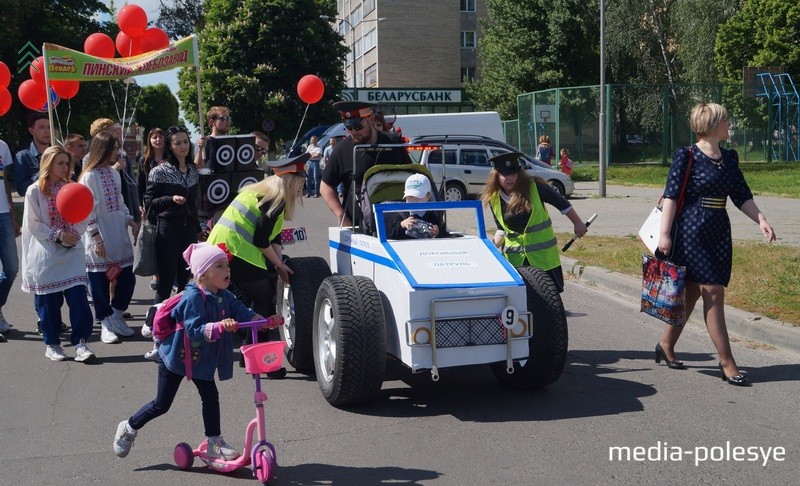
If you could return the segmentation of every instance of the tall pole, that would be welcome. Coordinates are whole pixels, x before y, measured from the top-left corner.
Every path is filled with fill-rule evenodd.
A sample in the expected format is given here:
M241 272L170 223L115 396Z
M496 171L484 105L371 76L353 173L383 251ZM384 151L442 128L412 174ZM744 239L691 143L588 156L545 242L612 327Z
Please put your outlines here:
M605 53L606 49L605 36L605 0L600 0L600 94L599 133L599 197L606 197L606 105L605 101L606 97L605 62Z

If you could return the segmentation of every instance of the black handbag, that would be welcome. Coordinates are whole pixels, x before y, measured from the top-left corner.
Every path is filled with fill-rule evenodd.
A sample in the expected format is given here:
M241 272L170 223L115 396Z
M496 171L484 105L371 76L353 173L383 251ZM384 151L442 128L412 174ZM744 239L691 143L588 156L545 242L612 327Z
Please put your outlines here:
M157 274L156 247L156 226L151 223L146 215L143 219L138 238L137 243L134 247L134 257L133 272L135 275L148 277Z

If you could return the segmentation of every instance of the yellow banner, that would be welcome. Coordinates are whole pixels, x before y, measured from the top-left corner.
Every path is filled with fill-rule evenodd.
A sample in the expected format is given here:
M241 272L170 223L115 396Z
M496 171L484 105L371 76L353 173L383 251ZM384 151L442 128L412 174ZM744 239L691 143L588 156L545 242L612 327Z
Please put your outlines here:
M106 59L93 56L74 50L53 44L45 43L44 48L45 63L50 81L59 80L92 81L113 80L123 79L134 76L164 71L179 67L194 66L197 59L197 54L193 35L172 43L168 47L131 57Z

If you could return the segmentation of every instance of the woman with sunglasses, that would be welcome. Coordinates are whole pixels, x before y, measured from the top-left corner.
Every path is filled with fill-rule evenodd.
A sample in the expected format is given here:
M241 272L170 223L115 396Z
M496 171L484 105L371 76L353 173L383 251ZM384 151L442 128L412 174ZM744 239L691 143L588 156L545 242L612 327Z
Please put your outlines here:
M162 302L170 296L174 282L177 282L178 291L182 291L191 276L182 258L182 252L192 243L197 243L200 230L198 211L199 172L193 162L191 142L186 128L174 126L167 129L163 163L152 169L149 175L145 193L145 208L149 221L156 226L157 270L158 283L155 302Z
M96 320L101 322L101 342L114 343L119 341L119 336L131 336L135 332L127 326L123 316L131 301L135 284L135 278L132 272L133 250L126 226L132 226L135 235L139 227L125 204L121 191L122 184L119 172L112 167L120 158L120 146L117 137L109 131L101 131L92 138L88 158L79 181L91 191L94 202L84 238L86 270L89 279ZM109 293L112 280L116 282L113 298Z

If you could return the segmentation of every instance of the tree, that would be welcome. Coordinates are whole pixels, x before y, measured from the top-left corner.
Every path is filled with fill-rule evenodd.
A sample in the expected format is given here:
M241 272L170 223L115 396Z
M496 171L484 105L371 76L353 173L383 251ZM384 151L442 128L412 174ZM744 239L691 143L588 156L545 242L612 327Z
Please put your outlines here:
M203 0L173 0L168 4L163 0L161 0L159 18L157 22L157 26L163 29L172 39L179 39L190 35L201 30L203 21L202 12L202 8Z
M0 136L14 149L27 144L30 140L27 130L26 119L30 111L17 101L17 90L20 84L29 77L26 69L19 73L18 56L17 51L30 42L39 49L45 41L78 50L82 50L84 39L93 32L108 32L107 27L92 19L99 13L109 13L103 3L97 0L44 0L26 1L0 0L0 9L3 13L3 20L0 24L0 59L7 64L12 73L12 79L9 89L15 101L10 112L0 119ZM96 83L82 83L79 94L70 102L62 101L59 110L65 120L69 108L71 107L70 127L83 125L85 119L95 119L98 112L108 113L108 103L98 103L97 100L106 100L106 96L101 95L101 86Z
M199 35L202 91L205 108L219 104L229 107L234 115L234 128L241 133L260 129L264 119L276 122L272 140L293 138L306 106L296 95L296 85L302 76L311 73L320 77L325 85L325 94L320 102L309 107L305 125L309 126L337 118L331 104L344 86L342 67L346 48L341 43L342 39L320 15L335 13L335 2L331 0L298 0L290 2L282 0L205 0L205 27ZM184 107L196 103L196 82L194 68L186 68L181 71L179 97ZM197 111L184 109L184 113L194 124L205 124L205 120L198 120Z
M480 80L465 83L465 88L478 109L498 111L502 118L517 118L517 94L562 86L571 86L596 83L599 70L599 51L597 41L599 37L599 13L597 0L584 1L576 0L487 0L488 19L482 20L483 36L479 44L482 67Z
M153 128L161 128L166 131L167 128L179 124L179 106L178 101L172 93L166 84L159 84L152 86L147 86L142 88L141 97L138 102L136 117L137 123L144 128L146 133Z

